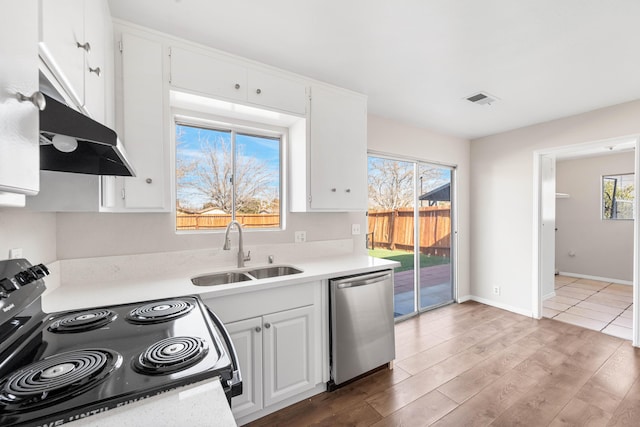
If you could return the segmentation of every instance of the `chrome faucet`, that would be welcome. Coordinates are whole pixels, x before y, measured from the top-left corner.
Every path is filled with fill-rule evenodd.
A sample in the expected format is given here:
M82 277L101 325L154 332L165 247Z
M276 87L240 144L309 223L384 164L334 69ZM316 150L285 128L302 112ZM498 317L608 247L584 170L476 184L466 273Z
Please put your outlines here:
M237 226L239 237L239 245L237 259L237 267L239 268L244 267L244 262L252 260L250 259L250 250L245 257L243 247L243 232L241 224L238 221L234 220L227 225L225 235L225 241L223 246L223 250L230 250L231 246L230 238L229 237L229 233L233 225Z

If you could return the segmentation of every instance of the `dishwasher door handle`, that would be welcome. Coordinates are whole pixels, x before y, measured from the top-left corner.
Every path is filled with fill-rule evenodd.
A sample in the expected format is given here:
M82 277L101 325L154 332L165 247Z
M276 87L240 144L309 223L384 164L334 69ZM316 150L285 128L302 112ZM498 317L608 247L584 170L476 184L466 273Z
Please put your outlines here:
M336 282L338 290L339 289L369 285L376 283L387 280L391 279L391 273L377 273L369 275L360 276L349 279L344 279Z

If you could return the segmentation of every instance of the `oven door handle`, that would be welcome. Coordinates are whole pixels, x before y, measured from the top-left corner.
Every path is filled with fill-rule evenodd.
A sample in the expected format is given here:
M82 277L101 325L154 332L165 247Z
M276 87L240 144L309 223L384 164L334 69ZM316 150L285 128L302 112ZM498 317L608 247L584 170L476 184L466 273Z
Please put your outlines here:
M236 351L229 334L226 328L222 322L214 312L208 308L206 308L212 320L216 325L216 326L221 332L227 348L230 353L232 365L233 365L232 379L228 381L228 385L231 389L231 396L237 396L242 394L242 379Z

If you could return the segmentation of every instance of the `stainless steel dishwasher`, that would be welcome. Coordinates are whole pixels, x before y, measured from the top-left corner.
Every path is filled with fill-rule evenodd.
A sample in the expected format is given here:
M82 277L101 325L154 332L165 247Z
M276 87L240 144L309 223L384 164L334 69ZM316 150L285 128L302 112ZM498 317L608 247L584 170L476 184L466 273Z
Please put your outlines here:
M379 272L330 280L330 309L331 379L327 385L329 390L334 390L336 386L387 363L395 359L394 308L392 271L387 270Z

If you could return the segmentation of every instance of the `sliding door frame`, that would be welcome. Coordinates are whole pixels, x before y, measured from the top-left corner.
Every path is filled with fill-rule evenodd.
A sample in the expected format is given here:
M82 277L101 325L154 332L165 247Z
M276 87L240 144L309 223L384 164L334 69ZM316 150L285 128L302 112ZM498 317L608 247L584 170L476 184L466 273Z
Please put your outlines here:
M373 150L369 150L366 156L380 158L393 161L408 162L413 163L414 205L414 311L404 315L396 317L395 321L402 321L430 310L458 301L457 270L458 219L457 216L457 181L456 177L457 173L457 166L436 161L425 160L420 158L408 156L395 155ZM432 306L421 308L420 285L420 246L419 195L420 191L419 186L419 166L422 165L446 168L450 170L451 227L450 232L450 272L452 296L452 300L448 301Z

